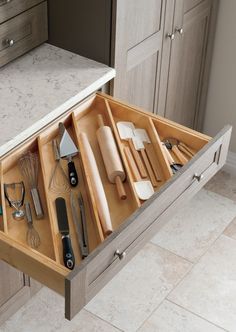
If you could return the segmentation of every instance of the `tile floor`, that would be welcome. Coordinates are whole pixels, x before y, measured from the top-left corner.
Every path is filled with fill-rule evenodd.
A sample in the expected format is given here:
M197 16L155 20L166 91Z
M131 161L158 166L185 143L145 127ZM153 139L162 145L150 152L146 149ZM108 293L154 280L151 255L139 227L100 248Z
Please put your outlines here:
M132 260L70 323L63 318L64 310L63 298L48 289L44 288L14 315L0 327L1 332L113 332L123 331L156 332L209 332L236 331L236 177L224 172L220 172L209 182L205 188L192 199Z

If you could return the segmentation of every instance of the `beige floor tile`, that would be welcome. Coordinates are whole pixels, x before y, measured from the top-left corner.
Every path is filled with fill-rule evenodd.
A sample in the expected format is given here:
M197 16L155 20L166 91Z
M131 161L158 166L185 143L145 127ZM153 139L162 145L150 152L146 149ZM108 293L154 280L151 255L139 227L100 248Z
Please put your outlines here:
M222 332L226 330L224 330L187 311L184 309L170 302L165 300L160 306L150 317L138 331L141 332Z
M235 202L217 194L203 189L182 209L164 226L152 240L152 242L177 254L193 262L197 261L201 255L205 253L206 251L236 216L236 202Z
M213 323L232 332L236 332L236 241L226 236L222 235L194 267L191 271L172 292L168 297L169 299L183 307Z
M236 239L236 217L229 225L226 229L225 228L224 234L235 239Z
M60 296L46 288L44 288L37 294L15 314L0 327L0 332L118 332L120 331L109 324L96 317L87 311L83 310L71 321L64 319L64 299Z
M233 174L228 173L224 171L220 171L206 184L205 188L208 190L215 192L219 194L235 201L236 201L236 176Z
M192 266L192 264L163 249L151 244L147 244L132 260L92 301L86 307L86 309L124 331L136 331L152 312L189 270Z

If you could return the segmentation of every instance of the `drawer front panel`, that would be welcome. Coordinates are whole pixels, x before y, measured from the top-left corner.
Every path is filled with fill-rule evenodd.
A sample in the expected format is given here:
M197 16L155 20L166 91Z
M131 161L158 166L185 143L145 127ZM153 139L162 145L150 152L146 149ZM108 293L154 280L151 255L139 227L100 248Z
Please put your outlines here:
M0 23L1 23L15 16L32 7L36 5L41 2L43 1L41 0L0 0Z
M1 66L21 55L40 44L44 42L47 38L47 7L45 2L41 4L8 21L0 26L0 66Z
M198 192L207 181L222 167L225 162L231 133L231 127L226 127L208 144L184 167L180 170L178 175L174 176L159 192L154 195L125 223L100 246L91 256L67 277L65 286L66 308L66 317L70 319L88 302L94 297L97 293L140 249L169 218L173 215L177 208ZM115 254L117 249L121 253L126 252L126 258L121 260ZM78 284L80 289L78 294Z

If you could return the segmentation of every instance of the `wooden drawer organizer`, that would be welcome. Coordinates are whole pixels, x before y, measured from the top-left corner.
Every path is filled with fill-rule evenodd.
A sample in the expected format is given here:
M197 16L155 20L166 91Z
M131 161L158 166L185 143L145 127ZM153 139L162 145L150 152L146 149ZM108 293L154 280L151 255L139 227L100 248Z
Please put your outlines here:
M1 158L0 171L1 193L1 204L3 208L3 217L0 223L0 258L15 267L64 296L66 307L66 318L71 319L134 255L175 212L177 207L196 193L225 163L231 132L231 127L227 127L220 132L216 138L212 139L204 135L170 121L119 102L109 96L101 94L96 94L75 107L40 131L6 155ZM81 260L69 203L69 194L63 195L66 200L72 243L76 259L76 267L72 272L63 266L62 245L57 223L55 209L55 198L62 195L48 190L50 175L55 164L51 141L58 136L58 124L62 120L80 149L80 154L74 158L79 177L80 184L73 191L77 193L82 192L85 204L89 238L90 254L86 259ZM22 177L17 166L17 161L22 153L29 150L38 151L40 160L40 168L39 187L45 213L45 220L34 220L34 224L40 234L42 242L38 250L31 249L26 243L25 239L27 226L25 221L14 221L11 215L12 210L5 201L3 190L3 184L15 181L22 181ZM116 126L116 121L131 121L138 127L145 128L149 135L158 160L156 165L162 178L151 198L144 202L139 199L134 189L133 182L133 176L124 153L124 147L127 143L120 140ZM127 200L120 200L117 195L116 187L108 181L96 137L96 132L98 128L97 114L102 114L106 124L112 128L126 170L127 178L124 184L127 195ZM110 211L114 232L105 239L94 200L90 179L86 178L87 166L84 162L84 153L81 149L80 132L86 132L93 150L103 183ZM160 140L170 136L178 139L186 144L196 152L195 156L173 176L162 147ZM121 259L113 254L117 251L126 252L126 259ZM62 161L64 166L66 171L66 161ZM202 175L196 179L195 174ZM30 200L27 190L26 198Z

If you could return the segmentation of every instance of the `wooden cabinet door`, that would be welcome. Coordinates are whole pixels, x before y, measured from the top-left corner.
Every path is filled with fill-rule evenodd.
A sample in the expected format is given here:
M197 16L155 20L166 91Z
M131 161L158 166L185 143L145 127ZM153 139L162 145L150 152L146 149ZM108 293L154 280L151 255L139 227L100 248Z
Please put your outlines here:
M202 1L196 0L176 0L173 20L172 33L174 33L174 38L169 46L170 41L164 38L164 48L169 48L170 50L168 73L165 71L162 78L165 83L162 89L166 89L166 94L159 95L162 100L160 102L160 113L170 119L192 128L196 128L200 127L201 108L204 107L202 98L207 89L207 81L209 62L211 56L212 40L210 28L213 23L213 4L212 0L206 0Z
M166 0L120 0L115 2L113 17L117 21L113 23L113 38L114 46L112 59L115 62L111 64L116 68L117 75L113 83L112 92L114 96L152 112L154 111L155 90L155 86L159 84L160 65L165 11Z
M0 307L19 291L19 290L23 288L25 284L24 280L24 276L23 273L11 267L7 264L3 262L0 262L0 276L1 274L0 283Z
M34 281L30 282L29 277L26 276L21 272L12 267L6 263L0 260L0 325L20 308L30 297L32 295L40 288ZM32 287L30 287L31 285L32 282Z

